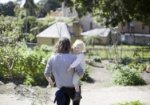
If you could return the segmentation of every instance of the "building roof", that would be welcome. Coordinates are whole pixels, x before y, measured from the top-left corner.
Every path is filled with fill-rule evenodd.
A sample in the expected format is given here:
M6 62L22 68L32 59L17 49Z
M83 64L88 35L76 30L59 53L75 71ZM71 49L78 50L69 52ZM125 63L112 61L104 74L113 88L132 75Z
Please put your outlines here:
M81 33L81 35L86 36L94 36L107 37L110 33L111 32L110 28L98 28L84 32Z
M37 35L37 37L41 37L54 38L59 38L63 37L68 38L70 39L71 37L67 27L66 23L62 22L56 22L56 23L52 25Z

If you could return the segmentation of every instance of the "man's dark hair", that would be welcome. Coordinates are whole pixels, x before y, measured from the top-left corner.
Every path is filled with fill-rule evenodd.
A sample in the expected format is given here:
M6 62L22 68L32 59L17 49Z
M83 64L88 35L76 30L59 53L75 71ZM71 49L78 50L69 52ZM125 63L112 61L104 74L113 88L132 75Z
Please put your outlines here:
M71 48L71 43L69 39L67 38L63 38L59 39L59 40L56 45L56 51L54 52L59 53L69 53Z

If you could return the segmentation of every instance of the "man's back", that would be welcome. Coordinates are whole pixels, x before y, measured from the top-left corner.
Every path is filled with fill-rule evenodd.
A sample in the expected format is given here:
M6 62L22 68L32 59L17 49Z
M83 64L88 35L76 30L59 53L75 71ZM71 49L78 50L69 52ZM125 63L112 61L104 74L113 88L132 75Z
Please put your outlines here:
M45 74L47 75L51 73L53 74L56 82L57 87L59 87L59 88L64 86L67 87L73 87L72 79L73 81L73 75L74 71L72 70L68 72L67 70L71 64L76 58L76 56L72 54L63 54L57 53L59 54L56 54L51 57L50 58L48 62L47 66L45 70ZM83 73L83 70L80 65L78 65L75 70L75 72L76 72L80 75L84 74Z

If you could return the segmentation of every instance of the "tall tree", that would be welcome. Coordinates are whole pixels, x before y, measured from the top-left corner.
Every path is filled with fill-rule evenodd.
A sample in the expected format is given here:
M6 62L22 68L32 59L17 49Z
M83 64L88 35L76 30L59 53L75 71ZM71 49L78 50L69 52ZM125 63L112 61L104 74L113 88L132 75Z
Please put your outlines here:
M47 1L44 5L44 9L48 12L51 10L55 11L56 9L60 7L60 3L56 0L47 0Z
M4 4L0 4L0 15L9 16L14 16L15 15L14 11L15 5L12 1L7 2L9 3Z
M41 7L40 12L38 17L44 17L48 14L46 13L50 13L51 10L55 11L56 9L61 7L60 2L57 0L43 0L38 3Z
M61 1L65 1L67 3L71 3L73 2L76 9L79 14L79 16L83 16L84 15L88 12L89 12L95 16L99 16L104 19L106 25L110 25L115 26L119 24L117 23L123 22L121 23L128 22L134 19L144 22L146 24L150 24L150 11L149 13L150 7L150 0L59 0Z
M26 0L24 5L23 6L26 10L26 15L29 16L36 16L36 14L35 10L37 7L34 2L34 0Z
M61 7L63 15L64 16L65 7L70 7L70 8L74 6L74 1L72 0L59 0L57 1L61 2Z

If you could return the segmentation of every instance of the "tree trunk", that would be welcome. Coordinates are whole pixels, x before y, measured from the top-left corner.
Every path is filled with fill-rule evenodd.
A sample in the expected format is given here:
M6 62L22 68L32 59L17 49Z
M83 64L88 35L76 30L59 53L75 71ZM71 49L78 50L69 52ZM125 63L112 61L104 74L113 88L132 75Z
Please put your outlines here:
M24 6L24 7L26 10L26 15L29 16L36 16L35 10L36 6L37 5L35 5L33 0L26 0Z
M66 1L62 2L62 16L65 16L65 2Z
M149 25L149 35L150 33L150 23Z

